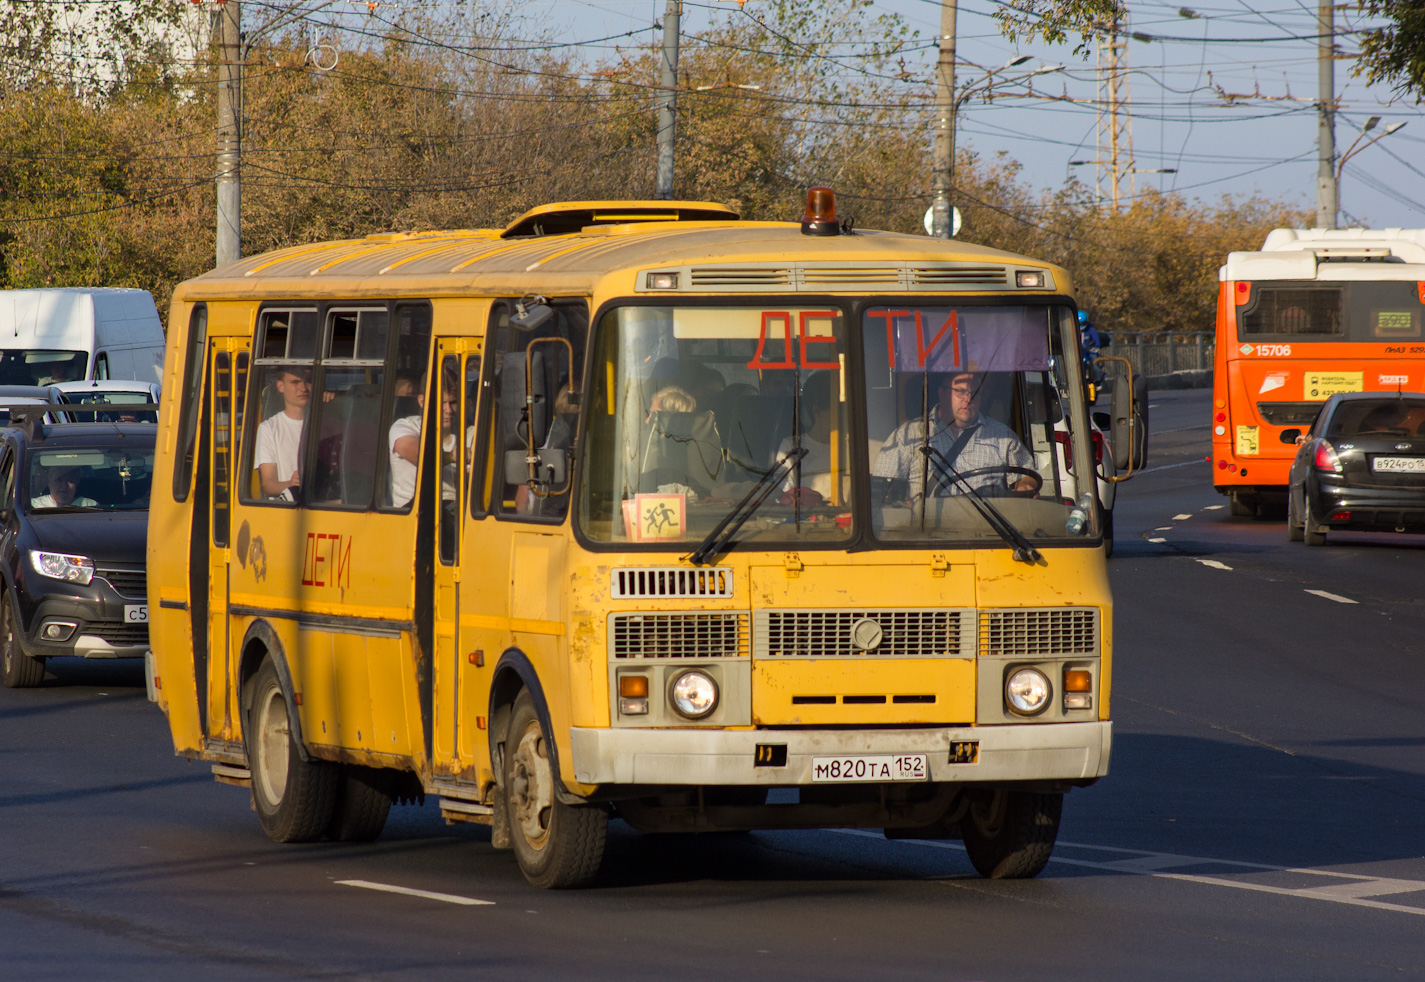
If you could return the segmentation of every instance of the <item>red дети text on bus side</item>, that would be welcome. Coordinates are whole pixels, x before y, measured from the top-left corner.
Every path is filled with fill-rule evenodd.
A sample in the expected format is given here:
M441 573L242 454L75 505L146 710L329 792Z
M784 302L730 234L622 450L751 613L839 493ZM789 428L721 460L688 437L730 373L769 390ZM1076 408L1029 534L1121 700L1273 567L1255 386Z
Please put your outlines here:
M948 333L952 357L952 365L959 366L964 364L960 333L958 327L958 311L951 310L946 320L927 344L925 340L925 328L922 318L922 311L887 310L867 312L867 317L882 317L886 323L887 352L888 362L892 365L896 365L895 319L914 316L916 347L916 368L925 368L928 356L939 346Z
M760 333L756 353L746 367L755 370L791 370L799 367L793 360L794 350L799 354L800 369L840 369L840 361L815 361L809 359L809 345L836 345L837 339L833 336L811 336L808 332L809 322L814 319L829 320L840 316L839 311L802 311L798 313L797 337L800 345L793 346L793 319L790 311L764 311L761 315ZM769 325L778 321L782 324L783 358L779 361L764 361L768 339Z
M350 587L352 537L333 533L308 532L306 536L302 584L309 586L330 586L344 589Z

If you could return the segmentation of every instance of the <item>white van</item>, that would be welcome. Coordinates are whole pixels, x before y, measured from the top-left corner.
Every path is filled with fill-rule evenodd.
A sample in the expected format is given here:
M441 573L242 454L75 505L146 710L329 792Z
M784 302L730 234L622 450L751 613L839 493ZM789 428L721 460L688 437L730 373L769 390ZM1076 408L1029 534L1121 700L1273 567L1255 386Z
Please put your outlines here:
M164 334L152 295L144 290L124 288L55 288L0 291L0 385L39 385L83 379L129 379L160 383L164 356Z

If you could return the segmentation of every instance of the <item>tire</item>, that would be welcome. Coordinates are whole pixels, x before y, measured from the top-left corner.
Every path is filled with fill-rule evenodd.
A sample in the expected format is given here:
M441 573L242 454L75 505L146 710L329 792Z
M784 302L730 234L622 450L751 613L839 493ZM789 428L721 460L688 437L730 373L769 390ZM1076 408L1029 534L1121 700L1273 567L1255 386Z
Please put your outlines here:
M521 870L530 884L546 890L588 886L597 875L605 847L608 813L598 806L566 804L560 801L546 735L527 689L521 692L514 704L502 758L503 790L511 843Z
M1229 514L1234 517L1244 517L1255 518L1257 513L1257 503L1254 496L1250 496L1244 493L1232 492L1229 496Z
M993 879L1032 878L1042 871L1051 856L1061 821L1063 794L996 790L976 792L961 823L963 843L971 862L982 877Z
M285 695L271 659L264 661L248 690L248 704L245 708L245 740L252 781L253 805L263 829L272 840L279 842L309 842L319 840L333 823L340 770L336 765L319 760L302 761L296 742L292 740Z
M327 837L334 841L347 842L367 842L378 838L386 823L392 803L392 797L388 790L388 772L358 765L342 765L340 769L332 818L326 831Z
M1298 510L1295 506L1296 496L1289 490L1288 495L1287 518L1286 524L1287 528L1287 537L1289 542L1303 542L1304 534L1303 525L1298 522Z
M1304 492L1303 498L1304 509L1303 540L1307 546L1321 546L1326 544L1326 532L1324 528L1317 524L1309 498Z
M8 595L0 595L0 666L3 670L3 682L6 687L21 688L38 686L45 678L45 659L26 656L16 635L14 612Z

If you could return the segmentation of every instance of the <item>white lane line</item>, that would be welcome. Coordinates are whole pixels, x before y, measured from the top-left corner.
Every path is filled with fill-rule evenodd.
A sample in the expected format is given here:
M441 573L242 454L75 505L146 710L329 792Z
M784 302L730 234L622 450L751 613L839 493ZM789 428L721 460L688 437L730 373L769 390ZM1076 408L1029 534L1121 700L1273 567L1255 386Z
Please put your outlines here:
M433 900L465 906L494 905L496 902L443 893L434 892L363 880L340 880L336 884Z
M1205 506L1203 510L1219 510L1225 507L1224 505Z
M1307 593L1340 603L1347 604L1358 604L1356 600L1322 590L1306 589Z
M1217 560L1205 559L1197 559L1196 561L1205 566L1216 569L1231 571L1231 567Z
M1130 875L1138 875L1378 909L1425 916L1425 906L1398 904L1368 899L1372 897L1425 891L1425 882L1309 868L1280 866L1060 841L1055 847L1123 855L1121 859L1097 861L1052 855L1049 862ZM1264 874L1294 874L1336 881L1319 886L1283 887L1231 877ZM1204 865L1241 869L1241 873L1201 874L1175 873L1174 868ZM894 840L906 845L964 851L962 844L933 840ZM883 839L880 833L847 829L834 832Z
M1192 516L1189 512L1184 514L1180 514L1173 516L1173 521L1182 521L1190 519Z
M1191 460L1167 465L1161 465L1136 471L1136 474L1144 474L1191 465L1202 465L1206 463L1205 461L1198 459Z
M1173 529L1173 526L1167 526L1165 527L1159 527L1152 530L1154 531L1168 531Z
M1152 538L1148 538L1147 541L1150 543L1161 544L1166 542L1166 539L1161 537L1156 537Z

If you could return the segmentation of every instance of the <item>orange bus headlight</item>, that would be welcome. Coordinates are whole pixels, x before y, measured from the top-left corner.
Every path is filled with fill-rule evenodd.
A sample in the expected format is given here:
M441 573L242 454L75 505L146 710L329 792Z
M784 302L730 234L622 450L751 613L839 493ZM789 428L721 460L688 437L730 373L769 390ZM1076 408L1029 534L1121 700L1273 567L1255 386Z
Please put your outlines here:
M1084 669L1066 669L1063 676L1064 698L1064 710L1083 710L1092 708L1092 672Z
M619 680L619 712L623 715L647 715L649 711L648 694L648 679L646 675L620 675Z

